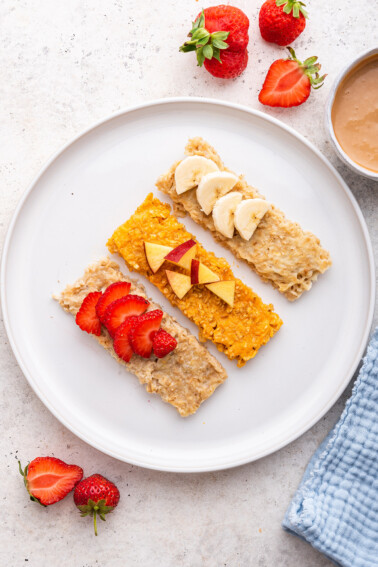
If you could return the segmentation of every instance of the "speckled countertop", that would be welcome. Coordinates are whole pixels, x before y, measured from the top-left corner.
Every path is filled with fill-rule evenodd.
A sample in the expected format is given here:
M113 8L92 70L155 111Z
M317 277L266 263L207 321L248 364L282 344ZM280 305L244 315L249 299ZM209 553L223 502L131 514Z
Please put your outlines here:
M324 567L332 564L305 543L283 532L279 524L312 453L339 417L351 387L315 427L278 453L243 467L217 473L186 475L161 473L137 468L105 456L76 438L51 415L29 387L14 358L2 325L0 325L1 415L1 446L2 528L0 532L0 566L60 567L133 566L154 567ZM155 98L182 95L205 96L238 102L264 111L256 97L270 63L284 52L261 41L256 21L260 0L239 0L234 3L250 16L250 63L244 75L234 82L217 81L196 66L194 58L177 53L192 20L201 6L196 0L158 2L135 0L3 0L0 4L0 140L0 238L1 243L18 199L49 156L83 129L107 115L129 105ZM308 0L311 18L305 31L294 44L299 56L318 55L328 76L325 87L313 94L304 106L291 110L266 110L270 114L295 128L312 142L330 159L352 189L366 218L376 253L378 249L377 222L378 187L347 170L337 159L325 137L322 114L328 92L335 75L349 58L377 43L377 9L370 0ZM69 498L49 510L29 503L16 468L18 456L25 462L38 455L53 453L67 461L85 463L86 473L100 471L116 481L123 495L118 509L101 528L100 538L94 539L89 525L75 511Z

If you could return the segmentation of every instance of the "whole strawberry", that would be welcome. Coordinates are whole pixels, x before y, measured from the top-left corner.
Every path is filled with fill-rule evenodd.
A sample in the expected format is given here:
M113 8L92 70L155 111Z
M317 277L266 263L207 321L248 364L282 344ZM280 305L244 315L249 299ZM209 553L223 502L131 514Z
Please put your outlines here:
M97 514L105 522L105 515L111 512L118 504L120 497L119 491L115 484L99 474L95 474L82 480L76 487L74 493L74 501L81 513L82 518L89 515L94 517L94 528L95 534L97 537Z
M282 46L286 46L293 42L302 32L306 25L307 13L304 8L305 4L298 0L267 0L260 9L259 18L259 25L261 34L264 40Z
M259 100L262 104L274 107L292 107L302 105L308 98L312 87L316 89L320 88L323 84L326 74L320 77L319 73L321 66L317 61L316 55L307 59L303 63L297 59L294 50L289 47L290 56L287 60L282 59L275 61L269 69L259 96Z
M249 38L248 34L249 24L248 17L239 9L232 6L221 5L207 8L200 13L195 21L189 34L190 39L179 48L181 52L196 51L198 66L204 66L214 76L221 78L235 78L243 72L248 62L248 54L247 49Z
M49 506L63 499L75 486L83 478L83 471L81 467L67 464L61 460L54 457L39 457L31 461L23 470L19 461L19 470L24 479L24 483L31 500L39 503L44 506Z
M203 26L199 26L206 29L209 34L213 34L220 31L228 32L227 41L229 51L242 51L246 49L248 45L249 39L248 31L249 27L249 19L243 11L236 7L225 5L218 5L220 6L211 7L204 9L197 17L197 21L203 17ZM211 43L211 37L208 42Z

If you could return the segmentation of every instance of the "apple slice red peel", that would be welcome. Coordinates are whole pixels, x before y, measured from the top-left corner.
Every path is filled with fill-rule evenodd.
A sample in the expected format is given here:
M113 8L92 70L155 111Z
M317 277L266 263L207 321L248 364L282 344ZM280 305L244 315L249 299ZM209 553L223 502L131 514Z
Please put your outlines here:
M206 284L215 282L220 280L219 276L204 265L203 263L196 259L193 259L191 263L191 285L202 284Z
M165 260L169 261L186 269L190 271L191 267L191 263L194 258L196 254L197 248L196 242L192 239L190 239L176 247L172 250L165 256Z

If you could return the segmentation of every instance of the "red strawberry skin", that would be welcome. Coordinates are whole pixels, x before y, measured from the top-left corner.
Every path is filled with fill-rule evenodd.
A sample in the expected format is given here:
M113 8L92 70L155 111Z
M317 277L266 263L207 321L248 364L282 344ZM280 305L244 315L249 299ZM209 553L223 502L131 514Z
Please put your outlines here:
M271 66L268 72L261 91L259 95L259 100L262 104L274 107L290 107L302 105L308 99L311 89L311 84L309 78L303 72L296 61L280 59L274 62Z
M139 317L139 321L137 323L131 330L129 336L131 345L134 353L145 358L149 358L152 352L154 335L159 330L163 315L162 310L153 310Z
M97 315L96 308L98 302L102 295L102 292L92 292L87 295L83 301L81 306L76 316L76 323L82 330L94 335L99 336L101 335L101 322Z
M227 49L221 52L221 63L214 58L210 60L205 59L204 65L208 72L217 78L228 79L233 79L239 76L246 68L248 61L248 54L247 50L239 52L232 52Z
M175 349L177 345L177 342L175 338L163 329L159 329L156 333L153 338L153 349L154 355L158 358L163 358Z
M143 314L147 309L150 303L145 299L138 295L130 294L111 303L106 310L104 319L106 328L107 328L111 336L114 337L115 333L118 328L124 321L127 317L135 315L136 316Z
M300 11L299 17L294 17L292 11L287 15L283 10L283 6L276 6L276 0L267 0L260 9L259 20L260 33L264 40L282 46L286 46L292 43L303 31L306 25L306 19Z
M99 318L102 323L104 323L105 313L107 308L112 302L117 300L129 294L130 289L131 285L129 282L115 282L106 288L102 296L99 300L96 307L96 311Z
M54 457L38 457L31 462L26 468L23 474L26 487L30 495L32 500L36 500L45 506L51 505L63 499L79 482L83 476L83 471L81 467L67 464L61 460Z
M137 323L140 317L134 316L129 316L125 320L116 331L113 344L114 349L116 353L120 358L126 362L129 362L133 354L133 352L129 338L130 331Z
M248 31L249 27L249 20L245 13L238 8L226 5L218 5L220 6L211 7L204 9L205 21L205 27L209 33L213 33L219 31L228 31L229 35L226 40L228 46L227 50L235 52L244 51L247 47L249 39ZM222 51L221 58L224 54Z
M81 506L88 505L89 499L96 503L101 500L105 500L105 505L114 508L117 506L120 498L120 494L118 489L115 484L99 474L94 474L81 481L76 487L74 493L74 501L76 506Z

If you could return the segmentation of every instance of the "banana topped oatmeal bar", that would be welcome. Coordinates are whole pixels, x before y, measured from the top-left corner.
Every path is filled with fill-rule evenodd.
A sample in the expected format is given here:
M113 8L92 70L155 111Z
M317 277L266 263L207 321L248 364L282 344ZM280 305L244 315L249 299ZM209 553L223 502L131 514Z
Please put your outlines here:
M171 198L175 204L175 213L179 216L189 215L197 223L211 231L214 238L227 248L237 257L247 262L263 281L269 282L291 301L300 297L303 292L310 289L314 281L332 265L329 253L321 247L319 239L310 232L304 231L298 224L287 219L281 211L273 205L263 216L249 240L243 239L237 226L234 235L232 226L230 235L226 236L220 232L215 222L217 217L209 213L211 209L206 214L198 201L196 188L200 180L190 188L179 194L176 189L175 171L182 162L177 161L168 172L160 177L156 184L158 189ZM228 172L233 175L223 164L219 156L211 146L201 138L192 138L184 149L187 156L200 156L212 161L218 172ZM243 205L246 199L266 202L263 196L253 187L249 185L242 177L238 177L236 183L232 188L233 193L229 200L239 192ZM215 170L207 165L206 173ZM214 177L214 173L209 173L208 178Z
M174 406L183 418L196 412L202 402L212 395L216 388L226 380L227 376L226 372L221 365L193 335L168 314L164 313L162 323L164 327L177 341L177 346L169 355L163 358L152 357L148 359L134 355L128 364L118 357L113 347L113 341L106 329L102 328L101 335L95 337L102 346L121 364L130 372L136 375L141 384L145 385L147 392L159 394L163 400ZM89 266L81 278L72 285L68 285L60 295L55 297L63 308L73 315L77 314L85 297L90 293L102 291L110 285L116 282L131 282L131 293L147 298L143 286L128 278L121 272L117 263L105 258ZM149 308L153 309L160 308L156 303L151 302Z
M235 282L235 295L233 307L229 306L205 286L194 286L180 299L174 292L168 282L165 270L161 268L154 274L147 261L143 242L155 242L166 247L174 247L195 237L171 214L169 205L158 200L150 194L129 219L117 229L107 243L110 252L121 254L128 268L145 276L176 306L192 321L198 326L200 341L210 340L231 360L236 358L239 367L255 356L261 346L267 343L280 327L282 323L281 319L273 310L273 305L265 305L253 291L234 276L227 261L207 251L197 242L197 258L221 279ZM185 271L178 267L179 273Z

